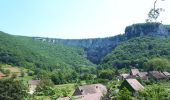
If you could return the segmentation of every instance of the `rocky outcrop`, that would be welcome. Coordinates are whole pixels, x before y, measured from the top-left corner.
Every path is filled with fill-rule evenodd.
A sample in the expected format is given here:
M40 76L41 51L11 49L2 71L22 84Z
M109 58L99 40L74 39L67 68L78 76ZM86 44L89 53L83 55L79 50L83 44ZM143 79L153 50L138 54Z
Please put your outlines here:
M125 37L128 39L141 36L152 36L165 37L169 35L168 29L163 25L160 23L144 23L142 24L136 24L126 27L125 32Z

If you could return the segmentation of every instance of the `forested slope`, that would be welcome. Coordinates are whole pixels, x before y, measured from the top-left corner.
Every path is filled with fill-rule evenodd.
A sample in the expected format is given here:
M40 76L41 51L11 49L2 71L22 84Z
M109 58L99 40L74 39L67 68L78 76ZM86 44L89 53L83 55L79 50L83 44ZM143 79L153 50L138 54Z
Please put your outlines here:
M84 51L82 50L84 49L67 46L60 44L52 44L45 42L35 41L28 37L15 36L7 34L3 32L0 32L0 63L10 64L13 65L25 67L30 68L40 68L48 70L60 69L65 68L71 68L76 69L81 67L92 68L94 65L90 62L84 57Z
M156 58L163 58L169 60L170 60L170 37L165 37L163 38L159 37L155 37L145 36L143 37L139 37L133 38L127 41L122 43L119 45L110 53L104 58L101 64L104 68L118 68L131 67L129 66L136 67L140 67L140 68L144 67L144 63L148 61L149 59Z

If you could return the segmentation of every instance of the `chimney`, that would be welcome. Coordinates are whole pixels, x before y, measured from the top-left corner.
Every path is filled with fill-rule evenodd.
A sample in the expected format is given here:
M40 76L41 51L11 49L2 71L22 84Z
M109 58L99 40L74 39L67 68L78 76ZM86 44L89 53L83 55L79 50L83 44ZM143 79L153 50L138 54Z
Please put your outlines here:
M96 89L98 89L98 86L96 86Z
M81 88L80 92L82 93L83 91Z

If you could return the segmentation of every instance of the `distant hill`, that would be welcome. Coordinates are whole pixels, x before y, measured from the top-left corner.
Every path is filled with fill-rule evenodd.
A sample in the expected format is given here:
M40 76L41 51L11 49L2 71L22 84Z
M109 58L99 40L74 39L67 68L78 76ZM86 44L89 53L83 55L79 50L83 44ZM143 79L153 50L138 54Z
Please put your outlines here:
M170 26L166 25L167 26L160 24L162 23L142 23L138 24L134 24L126 27L125 32L124 34L111 37L104 38L86 39L57 39L53 38L35 37L32 39L37 40L45 42L45 41L51 43L57 44L60 43L66 45L83 48L86 54L88 59L92 62L96 64L100 64L103 58L109 53L122 42L126 41L132 38L145 36L156 37L165 37L169 36L170 32Z
M85 58L85 55L83 49L75 47L68 46L61 44L53 44L45 42L36 41L29 37L25 37L17 36L10 35L3 32L0 32L0 63L7 64L9 64L19 66L30 68L41 68L46 70L63 69L67 69L69 68L76 69L85 67L91 69L89 68L94 68L95 65L93 64Z

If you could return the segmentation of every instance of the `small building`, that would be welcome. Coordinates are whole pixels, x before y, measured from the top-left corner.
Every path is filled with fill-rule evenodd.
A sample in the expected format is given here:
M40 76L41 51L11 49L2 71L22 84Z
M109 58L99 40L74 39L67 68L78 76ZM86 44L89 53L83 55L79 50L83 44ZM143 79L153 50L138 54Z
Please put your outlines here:
M141 72L139 73L138 74L138 75L141 79L146 80L148 80L148 72Z
M149 77L154 78L155 80L159 80L167 78L166 77L164 74L158 71L149 71Z
M127 79L122 83L120 88L123 89L121 88L126 87L134 96L136 92L140 90L143 90L144 89L143 85L142 85L135 79Z
M29 93L32 94L35 92L37 85L39 85L41 81L39 80L29 80L28 83Z
M102 96L106 95L107 94L107 90L106 86L105 86L101 84L91 84L93 85L88 85L80 86L76 89L73 95L74 96L82 95L93 94L98 93L102 94Z
M7 75L4 75L1 71L0 74L0 79L1 79Z
M130 75L135 76L139 74L140 73L138 69L131 69Z

